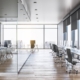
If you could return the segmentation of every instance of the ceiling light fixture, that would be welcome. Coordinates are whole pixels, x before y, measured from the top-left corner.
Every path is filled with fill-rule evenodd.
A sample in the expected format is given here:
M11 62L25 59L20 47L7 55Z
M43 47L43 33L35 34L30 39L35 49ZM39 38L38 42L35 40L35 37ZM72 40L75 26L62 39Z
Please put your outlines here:
M36 1L33 3L38 3Z
M37 13L36 15L38 15Z
M24 9L19 9L22 10Z
M36 11L38 10L36 9L35 9Z
M35 18L38 19L38 18L39 17Z

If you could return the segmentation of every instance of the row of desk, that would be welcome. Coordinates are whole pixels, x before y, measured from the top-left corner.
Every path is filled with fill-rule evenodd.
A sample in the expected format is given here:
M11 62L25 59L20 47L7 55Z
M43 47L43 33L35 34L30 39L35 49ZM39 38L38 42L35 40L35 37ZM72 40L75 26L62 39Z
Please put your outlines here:
M80 50L76 48L69 47L65 46L59 46L58 45L59 49L67 51L65 50L70 49L73 56L76 55L77 55L78 60L80 60Z

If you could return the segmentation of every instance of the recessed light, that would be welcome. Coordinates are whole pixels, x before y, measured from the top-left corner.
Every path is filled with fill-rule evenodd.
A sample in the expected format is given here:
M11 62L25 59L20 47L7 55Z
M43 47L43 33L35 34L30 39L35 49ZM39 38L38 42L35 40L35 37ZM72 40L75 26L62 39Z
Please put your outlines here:
M5 15L7 15L6 13Z
M35 9L36 11L38 10L36 9Z
M36 15L38 15L37 13Z
M22 10L24 9L19 9Z
M39 17L35 18L38 19L38 18Z
M33 3L38 3L36 1Z

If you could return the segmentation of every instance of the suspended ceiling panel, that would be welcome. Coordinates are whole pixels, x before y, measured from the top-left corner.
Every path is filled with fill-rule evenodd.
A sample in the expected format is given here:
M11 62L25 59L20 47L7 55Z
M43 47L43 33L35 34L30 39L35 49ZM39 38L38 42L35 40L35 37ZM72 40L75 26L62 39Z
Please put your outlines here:
M34 22L47 22L45 23L49 22L48 23L50 22L56 24L60 22L74 7L80 3L80 0L26 0L29 5L31 14L31 21ZM35 10L36 9L38 10Z

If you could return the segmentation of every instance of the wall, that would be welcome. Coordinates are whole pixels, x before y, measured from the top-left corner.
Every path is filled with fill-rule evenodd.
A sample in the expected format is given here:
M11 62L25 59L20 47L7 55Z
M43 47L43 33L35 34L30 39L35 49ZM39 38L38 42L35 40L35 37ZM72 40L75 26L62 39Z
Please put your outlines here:
M63 45L63 23L62 21L59 25L58 23L58 43L59 47L61 45Z

